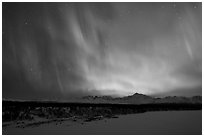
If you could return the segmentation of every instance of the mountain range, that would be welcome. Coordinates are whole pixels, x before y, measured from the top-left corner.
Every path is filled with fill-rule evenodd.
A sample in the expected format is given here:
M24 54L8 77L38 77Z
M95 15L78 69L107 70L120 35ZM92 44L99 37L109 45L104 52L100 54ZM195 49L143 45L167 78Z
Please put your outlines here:
M142 94L136 93L130 96L120 97L114 98L110 96L86 96L81 98L80 101L80 102L91 103L113 103L132 104L146 104L163 103L202 103L202 96L185 97L179 96L170 96L162 98L156 98Z
M69 100L58 100L54 101L46 100L42 100L39 102L53 102L74 103L94 103L119 104L150 104L173 103L183 103L198 104L202 104L202 96L183 97L184 96L169 96L161 98L158 98L149 96L142 94L136 93L134 94L129 96L121 97L102 96L86 96L79 98L73 98ZM11 101L26 102L32 100L20 100L6 99L1 99L4 101ZM38 99L37 103L39 101ZM34 101L35 102L34 100L31 101Z

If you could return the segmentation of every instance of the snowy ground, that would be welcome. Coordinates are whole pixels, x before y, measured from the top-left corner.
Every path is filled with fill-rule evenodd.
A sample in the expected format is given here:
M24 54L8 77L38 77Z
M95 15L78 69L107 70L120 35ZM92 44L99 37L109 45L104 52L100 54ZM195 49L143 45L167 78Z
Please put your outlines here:
M186 134L184 135L193 134L201 134L202 128L202 110L196 111L172 111L150 112L142 113L138 114L120 115L119 117L107 118L99 117L93 120L89 120L81 118L73 117L65 119L49 119L35 118L35 120L27 121L21 121L3 122L3 134L96 134L139 134Z

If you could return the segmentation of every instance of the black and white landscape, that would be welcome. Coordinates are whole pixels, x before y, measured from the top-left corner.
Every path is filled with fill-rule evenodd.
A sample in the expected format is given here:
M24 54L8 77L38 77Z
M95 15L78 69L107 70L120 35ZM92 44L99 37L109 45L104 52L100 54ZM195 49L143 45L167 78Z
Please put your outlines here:
M40 134L55 135L61 134L70 135L147 135L202 135L202 3L171 2L143 3L139 2L129 3L122 2L108 3L76 3L72 2L46 3L26 3L2 2L2 9L2 131L2 135L27 135Z
M113 98L108 96L102 97L94 97L90 96L78 99L74 102L37 101L21 101L3 100L3 134L201 134L201 128L202 122L201 120L202 100L201 96L195 96L190 98L182 97L178 97L154 98L137 93L133 95L121 98ZM127 125L131 123L134 128ZM119 119L114 121L110 119L115 119L115 118ZM117 125L118 121L121 125ZM107 127L107 131L103 129ZM127 115L126 118L122 115ZM128 115L129 114L136 114L134 115Z

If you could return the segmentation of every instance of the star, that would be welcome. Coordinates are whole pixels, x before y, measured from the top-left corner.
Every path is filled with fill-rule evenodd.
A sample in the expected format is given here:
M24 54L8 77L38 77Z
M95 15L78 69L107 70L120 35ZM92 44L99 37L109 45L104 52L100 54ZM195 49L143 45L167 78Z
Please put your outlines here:
M30 21L29 17L26 17L24 20L24 24L27 25L31 22Z

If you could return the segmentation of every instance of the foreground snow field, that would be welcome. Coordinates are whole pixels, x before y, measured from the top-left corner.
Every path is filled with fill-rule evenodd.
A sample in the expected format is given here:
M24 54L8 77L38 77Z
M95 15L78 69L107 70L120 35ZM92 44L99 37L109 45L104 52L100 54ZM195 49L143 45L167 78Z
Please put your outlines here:
M196 111L168 111L150 112L135 114L121 115L117 118L118 117L108 118L97 118L94 120L90 120L90 121L82 119L75 118L63 119L56 119L50 120L38 119L35 121L21 121L3 122L3 134L96 134L138 134L182 134L186 135L191 134L202 134L202 113L201 109Z

